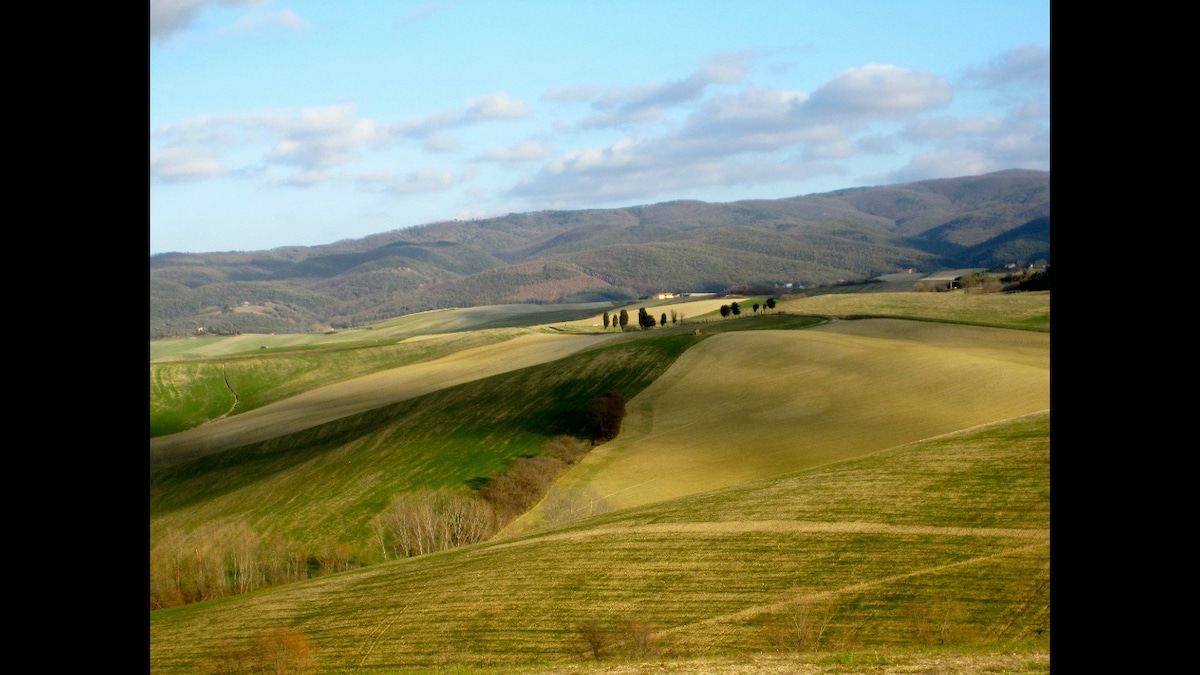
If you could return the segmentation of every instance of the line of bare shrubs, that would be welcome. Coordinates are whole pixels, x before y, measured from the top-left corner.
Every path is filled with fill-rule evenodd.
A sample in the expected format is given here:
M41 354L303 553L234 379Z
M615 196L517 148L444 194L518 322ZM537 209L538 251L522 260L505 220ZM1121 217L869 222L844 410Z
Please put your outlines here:
M347 570L356 565L356 548L349 542L328 540L310 549L302 543L276 534L264 538L243 522L202 527L188 535L174 528L150 552L150 606L152 610L228 596L323 574ZM544 495L561 472L578 461L590 449L587 443L562 435L545 444L543 455L516 458L507 472L489 481L477 494L465 494L446 489L417 491L394 495L388 507L371 521L375 542L384 559L421 555L485 540L527 510ZM595 511L599 502L594 499L572 511L584 515Z
M492 480L480 490L480 496L493 506L496 516L498 527L503 527L534 505L549 489L559 474L580 460L590 450L589 445L569 436L559 436L546 444L542 455L516 458L508 471Z
M388 507L371 522L375 539L385 559L409 557L448 549L484 540L524 513L545 494L561 472L578 461L589 450L588 445L568 436L560 436L547 443L542 455L515 458L508 471L492 479L475 496L444 489L427 489L394 495Z
M929 603L912 602L905 607L913 640L918 644L957 644L973 642L978 638L978 631L968 620L968 614L963 603L947 599Z
M265 540L242 521L230 524L205 526L188 535L177 529L170 530L150 552L150 608L155 609L211 599L305 578L309 576L309 553L301 542L286 539L277 534Z
M277 675L311 673L316 667L315 654L306 636L301 632L286 628L277 628L261 634L252 639L239 642L228 639L218 642L202 671L216 675L261 674L272 673Z
M242 521L232 523L202 526L188 535L178 529L170 529L150 552L150 610L158 609L218 598L309 578L314 575L343 571L353 566L354 548L349 542L327 540L311 548L296 540L288 539L277 533L264 538Z
M858 621L840 614L840 609L833 599L802 598L790 601L780 609L764 617L761 634L769 647L779 652L800 653L824 650L842 650L851 648L859 643L859 634L871 617L859 617ZM979 636L978 628L971 624L963 603L950 600L941 600L934 602L912 601L904 607L904 617L907 621L907 638L916 644L929 645L965 644L975 641Z
M595 615L578 624L575 631L575 641L572 648L576 653L597 661L610 657L622 657L633 660L638 660L658 657L662 652L653 625L634 616L627 616L616 622L609 622L606 627Z
M798 653L815 651L822 647L829 647L832 635L830 629L837 612L837 606L830 600L801 599L789 602L781 610L769 615L761 633L769 646L777 651ZM844 633L838 637L838 643L847 643L847 637Z
M495 532L495 517L490 505L477 497L441 489L437 490L422 490L394 495L388 507L372 521L372 528L385 560L390 557L401 558L426 554L480 541Z

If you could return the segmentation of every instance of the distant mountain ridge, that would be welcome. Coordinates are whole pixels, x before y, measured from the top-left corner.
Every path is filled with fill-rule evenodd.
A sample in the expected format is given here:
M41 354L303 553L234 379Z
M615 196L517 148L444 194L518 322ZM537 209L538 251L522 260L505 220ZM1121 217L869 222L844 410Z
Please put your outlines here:
M909 268L928 271L949 267L987 267L1049 259L1050 173L1037 171L1012 170L977 176L852 189L784 199L712 203L689 200L623 208L523 213L481 220L433 223L315 247L286 247L265 251L210 253L166 253L150 256L150 338L192 334L202 326L206 332L298 332L362 324L422 310L514 302L569 302L634 299L657 291L721 291L738 284L773 283L807 286L873 276Z

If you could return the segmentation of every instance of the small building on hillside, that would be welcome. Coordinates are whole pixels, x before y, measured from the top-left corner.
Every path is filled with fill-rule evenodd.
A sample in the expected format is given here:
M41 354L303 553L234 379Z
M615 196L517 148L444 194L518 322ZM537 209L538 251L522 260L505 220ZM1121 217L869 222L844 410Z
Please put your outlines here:
M668 292L661 292L652 295L651 297L656 300L670 299L676 297L676 294Z

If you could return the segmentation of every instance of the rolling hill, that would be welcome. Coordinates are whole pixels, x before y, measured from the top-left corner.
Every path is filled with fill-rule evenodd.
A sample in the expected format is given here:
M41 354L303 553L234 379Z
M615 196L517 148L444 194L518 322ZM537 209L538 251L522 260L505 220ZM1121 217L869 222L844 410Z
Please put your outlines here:
M206 533L237 534L206 560L225 564L297 545L310 568L329 548L345 547L352 570L150 613L151 672L226 672L253 665L274 634L301 645L322 672L550 672L652 658L705 672L734 672L731 662L770 654L786 673L807 653L862 654L900 663L911 648L944 650L973 645L977 655L1021 654L1022 672L1047 672L1049 617L1049 292L983 295L956 292L831 295L786 299L773 313L723 320L713 310L728 299L660 303L653 312L686 308L686 325L604 335L596 307L518 306L519 318L498 307L432 313L332 335L212 337L158 345L154 367L182 369L150 403L206 400L213 378L184 375L222 370L232 392L259 391L261 406L161 438L150 476L152 567L187 562L166 557L165 541L206 543ZM468 495L526 459L544 456L558 439L587 437L586 402L608 390L625 396L629 413L621 434L572 465L534 509L489 541L408 559L381 559L374 524L394 495L433 489ZM266 414L280 412L253 432L228 431Z
M681 660L742 654L869 650L982 642L1013 652L1049 634L1049 415L1039 413L792 474L597 517L524 535L261 591L237 598L153 612L150 625L151 672L195 672L222 660L222 645L249 643L269 627L284 626L308 636L321 671L422 672L453 666L498 667L577 664L592 657L579 629L594 618L602 634L601 657Z

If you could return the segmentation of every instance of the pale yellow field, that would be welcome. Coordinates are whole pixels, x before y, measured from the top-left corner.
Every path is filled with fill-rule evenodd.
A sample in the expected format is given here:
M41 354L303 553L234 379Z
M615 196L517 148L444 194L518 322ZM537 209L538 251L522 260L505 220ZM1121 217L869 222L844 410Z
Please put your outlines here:
M835 322L818 328L799 331L755 331L719 334L688 350L662 377L627 404L628 413L619 438L598 448L567 473L543 503L582 494L603 500L609 510L653 503L815 466L1050 408L1049 335L1032 332L885 319ZM540 506L512 526L513 532L541 525L546 519Z
M405 366L309 391L291 398L173 435L150 439L150 455L153 468L294 432L346 416L481 378L559 359L617 336L536 333L523 335L501 343L461 351L440 359Z
M1048 326L1050 311L1050 292L1038 292L1007 294L982 294L956 291L945 293L870 293L820 295L809 298L787 296L779 302L778 310L799 314L813 314L835 316L860 315L883 315L983 323L993 325L1030 326L1039 318Z

